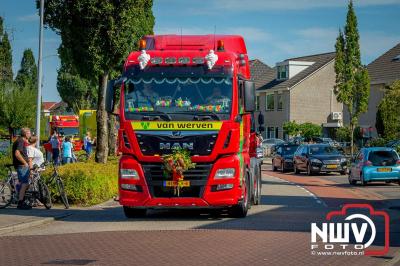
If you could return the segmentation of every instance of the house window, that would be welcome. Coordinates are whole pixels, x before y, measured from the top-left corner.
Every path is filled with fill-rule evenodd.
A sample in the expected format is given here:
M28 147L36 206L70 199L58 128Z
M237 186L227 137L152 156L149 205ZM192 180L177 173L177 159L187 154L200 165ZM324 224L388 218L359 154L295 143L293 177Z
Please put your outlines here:
M281 93L277 95L277 109L278 111L282 111L283 109L283 94Z
M266 110L269 111L273 111L275 108L275 103L274 94L267 94L266 97Z
M279 127L276 127L275 130L275 138L278 138L279 134Z
M276 137L274 136L275 130L274 132L274 127L267 127L267 138L272 138Z
M278 76L277 79L279 80L283 79L287 79L288 77L288 65L280 65L282 66L278 66L277 69L278 73L277 71Z
M260 96L257 95L256 98L256 111L259 111L260 109L260 101L259 100Z

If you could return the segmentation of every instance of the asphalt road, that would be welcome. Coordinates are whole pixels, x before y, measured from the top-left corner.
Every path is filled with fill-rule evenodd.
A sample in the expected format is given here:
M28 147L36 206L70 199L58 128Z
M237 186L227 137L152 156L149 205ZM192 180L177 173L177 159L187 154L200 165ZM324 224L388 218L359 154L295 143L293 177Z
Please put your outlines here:
M266 165L263 178L262 201L261 205L252 207L245 219L232 219L224 215L218 216L205 212L195 211L151 211L147 217L138 219L126 219L120 206L113 202L87 210L71 210L71 215L65 219L25 230L11 233L0 237L0 265L161 265L241 265L246 264L265 265L382 265L389 262L397 253L400 245L395 243L386 256L382 257L352 256L314 256L310 254L310 225L314 222L322 222L329 211L336 210L350 199L368 195L336 184L330 179L339 177L315 177L295 176L288 174L281 176L268 170Z

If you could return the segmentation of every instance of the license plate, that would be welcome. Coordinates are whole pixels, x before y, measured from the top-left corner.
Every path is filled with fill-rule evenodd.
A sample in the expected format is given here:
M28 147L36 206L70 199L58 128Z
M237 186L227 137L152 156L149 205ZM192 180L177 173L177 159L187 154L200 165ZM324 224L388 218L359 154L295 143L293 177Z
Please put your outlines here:
M392 168L378 168L377 171L380 172L391 172L392 170Z
M177 183L179 182L175 181L164 181L164 187L173 187L177 186ZM180 183L181 187L189 187L190 185L190 181L181 181Z
M337 167L337 165L327 165L326 168L331 169L336 169Z

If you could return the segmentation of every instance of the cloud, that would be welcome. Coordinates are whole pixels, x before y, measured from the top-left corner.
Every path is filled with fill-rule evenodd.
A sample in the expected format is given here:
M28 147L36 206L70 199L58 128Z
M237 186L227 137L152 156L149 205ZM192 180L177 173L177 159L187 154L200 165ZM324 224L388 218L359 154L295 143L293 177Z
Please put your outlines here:
M222 0L216 1L208 0L200 1L201 5L194 1L194 3L189 6L185 6L186 1L179 2L184 7L185 11L181 13L188 15L215 15L225 11L234 12L254 12L277 11L304 10L323 8L345 8L348 4L348 0L267 0L249 0L245 2L242 0ZM400 0L356 0L353 4L357 7L395 5L400 5ZM178 4L178 1L174 2Z
M29 14L31 15L18 16L17 19L18 21L25 22L31 22L39 20L39 16L36 14Z

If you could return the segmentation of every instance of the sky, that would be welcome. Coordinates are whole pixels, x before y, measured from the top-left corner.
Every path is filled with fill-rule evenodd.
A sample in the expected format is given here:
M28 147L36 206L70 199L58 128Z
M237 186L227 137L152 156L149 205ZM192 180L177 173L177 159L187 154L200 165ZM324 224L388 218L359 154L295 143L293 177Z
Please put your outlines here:
M348 1L344 0L207 0L198 1L191 0L154 0L153 11L155 18L155 34L172 34L205 34L240 34L245 38L249 56L253 59L257 58L271 66L288 58L334 51L334 45L339 29L344 27ZM362 62L366 65L400 42L400 0L355 0L354 3L359 27ZM18 72L24 48L32 48L37 59L38 49L39 17L36 8L35 0L0 0L0 15L5 19L5 27L11 38L13 53L13 65L14 75ZM59 36L49 29L44 31L43 64L43 101L60 101L56 87L57 77L57 70L60 64L57 54L57 49L61 42Z

